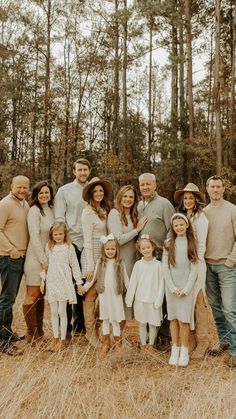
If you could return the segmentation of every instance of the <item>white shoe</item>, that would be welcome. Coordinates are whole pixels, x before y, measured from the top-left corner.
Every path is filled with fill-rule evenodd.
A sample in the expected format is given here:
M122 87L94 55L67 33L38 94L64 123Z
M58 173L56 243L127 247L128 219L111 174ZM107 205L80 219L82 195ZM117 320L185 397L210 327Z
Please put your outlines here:
M179 356L180 352L180 347L176 346L177 345L172 345L171 350L171 355L169 359L169 365L176 365L174 366L178 365Z
M182 346L181 346L180 350L180 354L178 362L178 365L182 367L186 367L187 366L189 362L189 358L188 347Z

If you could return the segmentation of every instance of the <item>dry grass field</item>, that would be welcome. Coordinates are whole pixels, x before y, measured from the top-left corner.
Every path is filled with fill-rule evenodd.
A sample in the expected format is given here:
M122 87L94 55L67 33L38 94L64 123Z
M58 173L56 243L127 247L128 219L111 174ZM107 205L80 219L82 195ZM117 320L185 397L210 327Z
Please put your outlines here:
M61 353L50 353L39 347L32 347L24 342L18 344L26 351L22 357L12 358L4 354L0 354L0 419L19 418L23 419L40 418L87 418L91 419L102 418L153 418L208 419L236 418L236 371L225 366L223 357L216 359L208 357L201 362L191 361L188 368L177 368L168 366L168 354L157 353L144 355L137 350L137 330L132 321L126 327L125 332L127 338L134 343L131 349L125 348L122 354L118 356L111 352L107 357L102 357L99 352L89 347L83 337L75 338L72 345ZM15 331L24 333L25 328L21 308L24 286L23 283L15 307ZM50 339L50 323L47 309L45 324L46 336ZM211 339L214 344L214 329L211 324Z

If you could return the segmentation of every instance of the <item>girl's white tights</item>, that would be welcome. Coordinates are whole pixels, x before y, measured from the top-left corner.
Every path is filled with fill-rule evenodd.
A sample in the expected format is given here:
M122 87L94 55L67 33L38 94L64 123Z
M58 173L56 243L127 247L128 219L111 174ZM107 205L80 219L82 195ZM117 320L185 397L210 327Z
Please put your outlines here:
M143 324L144 323L139 323L139 333L140 337L141 345L146 345L147 341L147 323ZM157 331L157 327L148 323L149 327L149 339L148 341L149 345L153 345L156 337Z
M120 336L120 323L116 321L113 321L111 322L113 331L113 336ZM109 320L105 319L107 320L103 320L102 327L103 335L109 335L110 333L110 324Z
M68 322L67 317L67 313L66 309L67 305L67 301L55 301L57 302L50 303L51 314L51 318L53 333L54 338L58 338L59 336L59 328L60 326L61 336L61 340L65 340L66 339L67 325ZM59 319L60 317L60 321L59 323Z

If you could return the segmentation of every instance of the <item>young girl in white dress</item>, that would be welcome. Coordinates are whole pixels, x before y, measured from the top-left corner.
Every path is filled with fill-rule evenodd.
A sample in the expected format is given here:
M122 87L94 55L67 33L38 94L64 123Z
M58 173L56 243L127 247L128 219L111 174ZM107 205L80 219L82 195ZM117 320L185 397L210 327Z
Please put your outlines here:
M157 244L147 235L142 235L136 244L138 256L142 258L135 263L131 276L129 285L126 296L126 303L128 307L131 307L134 300L134 317L139 323L139 332L141 344L141 349L153 350L153 346L157 332L157 327L160 326L162 318L162 306L164 295L164 282L162 272L161 262L156 259L156 256L158 248ZM149 329L147 333L147 324Z
M166 283L166 294L168 318L170 324L172 343L171 355L169 361L169 365L177 365L185 367L188 365L189 359L188 349L190 324L193 301L193 289L197 276L197 249L193 231L189 220L183 213L175 213L171 219L171 238L165 242L165 248L163 254L163 272Z
M77 286L81 285L83 282L81 278L82 276L73 245L72 245L66 226L63 222L55 222L49 230L49 240L46 249L46 254L48 258L48 269L46 275L46 293L45 297L48 301L50 305L52 327L54 340L48 349L62 348L66 347L67 315L66 309L67 303L74 304L77 302L76 295L72 279L72 274L76 282ZM59 330L60 332L60 341L59 338Z
M107 353L110 348L110 324L112 324L115 350L120 350L122 345L122 340L120 326L121 321L125 320L125 313L123 299L123 295L128 287L129 281L124 262L120 258L119 246L112 233L107 236L103 236L100 238L102 245L102 255L98 260L96 264L94 275L92 283L87 281L84 285L84 289L87 291L92 284L96 283L96 287L99 297L99 317L102 321L102 353Z

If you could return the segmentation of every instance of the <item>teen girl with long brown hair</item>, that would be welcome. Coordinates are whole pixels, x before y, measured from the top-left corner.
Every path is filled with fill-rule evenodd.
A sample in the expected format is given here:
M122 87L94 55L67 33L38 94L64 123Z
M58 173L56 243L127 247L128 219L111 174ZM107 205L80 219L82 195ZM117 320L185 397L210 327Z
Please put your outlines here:
M166 294L168 318L170 321L172 344L171 356L169 360L169 365L187 366L189 361L188 346L191 314L193 301L193 289L197 276L197 254L196 243L191 225L187 217L181 213L175 213L171 219L171 238L166 241L163 256L163 273L166 284Z

